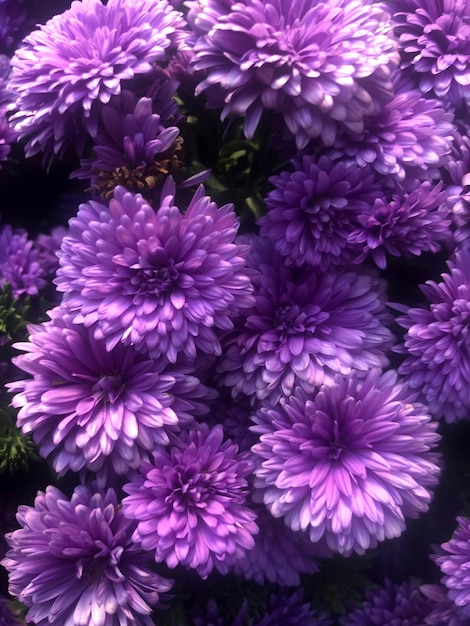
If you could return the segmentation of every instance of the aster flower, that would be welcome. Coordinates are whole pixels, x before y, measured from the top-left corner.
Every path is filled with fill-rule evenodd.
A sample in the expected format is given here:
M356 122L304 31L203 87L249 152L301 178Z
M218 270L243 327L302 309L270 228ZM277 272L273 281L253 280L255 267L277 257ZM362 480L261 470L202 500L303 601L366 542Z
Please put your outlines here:
M381 376L373 369L362 382L355 374L348 377L338 377L332 386L323 386L314 398L299 388L290 398L283 398L278 405L263 407L254 419L254 430L260 434L260 442L251 448L261 461L255 471L255 487L263 492L264 503L275 517L282 517L287 525L295 531L308 531L313 542L324 538L332 550L348 555L354 551L360 554L385 539L399 536L405 530L405 517L414 518L428 509L432 487L436 484L439 471L436 453L429 451L437 444L436 424L431 422L425 407L415 402L416 395L409 392L405 384L397 382L396 373L391 370Z
M251 506L257 515L257 521L260 531L254 538L255 546L234 564L233 573L244 575L244 579L256 581L260 586L268 582L282 586L300 586L300 574L313 574L320 571L315 557L329 555L328 551L312 543L306 533L294 532L285 525L282 519L276 518L269 513L264 505L254 504Z
M411 387L421 392L434 416L450 423L467 418L470 407L470 389L467 382L470 365L468 346L468 321L470 313L470 251L464 248L458 252L453 260L448 262L449 272L442 274L442 282L429 281L420 287L428 302L428 307L411 308L396 321L408 330L404 337L404 344L395 348L399 352L403 353L407 356L398 370L407 378Z
M75 489L70 500L55 487L48 487L45 492L39 492L32 507L20 505L17 516L21 528L9 534L7 538L11 548L1 563L9 572L9 591L29 608L27 619L42 626L49 624L85 624L92 626L154 626L150 617L151 605L158 603L161 594L171 589L171 582L150 571L146 566L147 557L131 540L134 525L122 514L114 491L110 489L104 494L92 493L83 485Z
M462 102L470 103L470 26L468 18L470 11L470 2L466 0L392 0L391 9L395 12L393 18L395 25L394 30L399 39L401 58L401 69L409 71L419 85L419 89L425 94L434 95L456 105Z
M348 235L352 233L357 223L357 215L365 211L381 193L379 184L375 180L372 171L361 167L355 163L347 164L341 161L334 161L323 155L317 160L313 157L307 155L292 161L294 172L284 172L269 179L275 188L266 197L267 214L259 220L260 234L274 241L276 251L286 258L286 264L300 266L304 264L324 270L330 265L346 264L352 260L355 247L348 242Z
M46 284L44 277L44 272L39 259L39 252L34 247L34 242L28 239L26 231L22 229L13 230L10 225L4 225L0 231L0 285L2 286L8 283L12 286L13 296L16 298L24 294L35 296Z
M205 579L214 568L225 575L234 563L254 545L253 535L258 532L255 513L245 505L248 491L247 477L254 467L245 454L238 454L238 447L229 440L223 442L223 431L221 425L210 429L205 423L198 428L171 438L170 451L155 452L153 462L143 462L138 474L123 489L129 495L123 499L123 510L126 516L137 521L137 527L133 537L146 551L154 551L156 562L164 561L172 569L179 564L194 569Z
M107 104L112 96L120 93L122 85L140 75L153 73L153 63L165 61L167 50L181 44L185 36L183 30L185 23L181 13L174 10L166 0L143 0L137 3L126 0L111 0L105 5L99 0L75 0L67 11L52 18L25 38L12 59L12 74L10 84L15 96L14 111L10 121L21 139L27 139L25 155L30 156L42 152L47 163L57 154L62 155L69 146L82 153L87 134L96 135L101 104Z
M424 619L428 614L433 604L423 595L418 586L410 582L399 584L386 580L383 587L377 587L366 592L365 601L363 605L340 619L340 626L423 626Z
M376 111L366 118L363 129L357 131L345 132L338 136L331 153L337 158L351 157L361 166L370 165L380 174L388 177L392 176L403 184L410 180L439 178L438 168L444 166L451 149L454 130L452 113L446 110L438 100L426 98L405 79L399 71L393 71L391 78L393 89L393 96Z
M308 603L303 601L301 589L289 595L285 591L277 595L273 594L270 596L266 615L258 621L254 621L254 626L331 626L332 622L324 615L319 615L311 609Z
M254 279L256 303L240 321L232 335L225 340L225 350L218 368L224 384L236 393L242 393L261 400L268 398L274 403L283 395L289 395L297 385L312 393L323 383L330 384L336 373L348 374L357 369L364 374L371 368L380 368L389 364L385 353L392 343L392 336L386 325L390 319L384 304L384 284L375 273L331 270L324 272L308 268L287 268L282 257L275 253L273 242L255 236L246 239L253 246L248 261L249 267L257 268L261 273Z
M54 309L49 313L51 320L39 325L28 327L30 332L29 341L15 344L16 348L25 352L14 359L15 366L33 376L7 385L16 394L11 401L19 410L17 422L24 434L31 434L43 457L50 458L56 471L61 475L69 470L77 472L84 468L97 472L112 472L123 475L138 467L141 461L150 458L151 451L168 443L168 432L192 422L193 416L205 412L204 398L212 396L185 367L168 367L166 359L152 360L121 344L108 351L104 342L94 339L91 331L82 325L73 324L68 314L60 309Z
M13 608L11 602L6 598L0 596L0 626L24 626L25 624L18 611Z
M150 98L137 98L133 93L126 90L122 92L121 96L112 100L108 106L104 108L101 116L103 129L94 140L95 158L80 160L81 168L72 175L81 178L90 178L92 188L106 198L112 197L114 188L121 184L132 192L152 189L162 183L167 175L181 168L182 164L178 155L181 151L182 141L179 137L179 129L173 126L166 128L162 125L160 115L152 112L152 102Z
M449 208L445 202L446 196L442 183L433 184L428 181L421 182L417 181L414 190L409 193L393 194L391 201L380 197L372 203L357 217L358 225L348 236L348 242L362 249L362 253L356 257L355 262L360 263L370 255L374 261L381 269L385 269L388 255L409 258L414 255L419 255L423 252L439 252L442 242L451 239Z
M433 555L433 559L439 566L443 575L441 582L447 589L447 596L456 606L458 610L458 616L466 619L470 619L470 585L468 577L468 572L470 561L470 520L460 516L456 518L458 526L454 533L449 541L442 544L437 554Z
M362 131L364 115L371 113L381 100L391 93L388 66L399 61L390 18L383 5L367 0L333 0L327 3L312 3L305 0L271 0L267 3L255 0L228 3L224 0L201 3L189 0L190 16L197 11L203 14L197 19L198 29L205 32L196 42L192 69L205 72L205 79L198 85L196 93L205 92L211 108L222 108L222 120L230 114L245 115L244 129L248 139L253 136L265 108L282 114L286 126L295 138L298 148L304 147L310 139L320 137L327 146L333 143L338 126L344 126L355 132Z
M470 618L466 618L461 615L461 610L448 597L444 586L436 584L427 584L420 587L423 594L430 600L432 608L425 618L425 624L432 626L470 626Z
M29 26L30 16L23 0L3 0L0 4L0 54L11 55L17 46L19 41L27 31Z
M70 221L70 235L63 240L60 257L60 267L56 281L59 291L65 292L65 302L77 322L93 325L96 339L105 339L108 351L120 343L135 346L138 351L148 351L152 358L163 354L174 363L180 351L194 361L197 349L208 354L220 354L221 348L216 330L228 331L233 328L232 319L253 302L251 280L244 266L249 247L235 243L238 221L231 204L220 208L205 195L202 186L196 191L184 214L174 204L175 187L172 179L167 179L162 192L161 205L157 212L138 194L134 195L121 187L117 187L108 207L94 201L81 205L77 218Z

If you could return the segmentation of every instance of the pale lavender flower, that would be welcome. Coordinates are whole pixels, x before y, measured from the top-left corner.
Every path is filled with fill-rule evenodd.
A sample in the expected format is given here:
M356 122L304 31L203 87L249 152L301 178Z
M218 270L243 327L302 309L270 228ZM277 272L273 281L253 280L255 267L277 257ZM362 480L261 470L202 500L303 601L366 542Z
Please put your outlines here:
M261 461L255 471L255 487L262 491L265 505L275 517L282 517L287 525L295 531L308 531L313 543L325 538L328 548L347 556L354 551L360 554L380 541L399 536L404 531L406 518L414 518L427 510L432 496L431 489L438 483L438 455L430 450L437 444L436 424L431 422L425 407L415 402L416 395L409 392L405 384L397 382L396 373L391 370L381 376L373 369L362 382L356 375L338 377L332 386L323 386L314 397L299 389L289 398L284 398L275 406L263 407L254 419L254 429L260 436L260 442L251 448Z
M0 231L0 285L7 283L11 284L13 295L16 298L24 294L35 296L46 284L44 277L45 273L41 265L38 250L34 248L34 242L28 239L28 235L24 229L13 230L10 225L4 225Z
M121 343L108 352L104 341L94 339L91 330L81 325L72 323L68 314L59 308L49 312L51 320L39 325L29 325L29 341L14 345L25 353L14 358L15 366L33 377L9 383L9 390L17 393L12 400L13 406L19 408L17 422L24 434L31 434L43 457L50 458L56 471L61 474L71 470L77 472L85 468L92 471L123 475L138 467L142 460L148 460L155 449L168 443L168 432L191 423L194 416L206 412L205 398L212 396L187 367L169 367L166 359L152 360Z
M390 17L384 4L357 0L331 0L327 3L312 3L307 0L243 0L232 4L224 0L201 3L190 0L186 4L190 9L189 21L197 25L196 32L203 32L195 44L192 69L205 72L205 79L198 85L196 93L205 92L210 107L222 109L222 120L230 114L245 115L244 127L247 138L253 136L264 110L269 109L282 114L286 126L295 138L298 148L304 147L310 139L320 137L326 145L332 145L338 127L346 127L355 132L362 131L364 116L371 113L391 92L389 65L399 61Z
M80 159L81 168L72 174L81 179L90 179L92 188L105 198L112 197L115 186L122 185L134 192L152 189L162 184L165 178L182 166L178 153L181 149L182 141L179 137L179 130L176 126L165 127L159 114L153 112L151 99L146 97L138 99L132 92L124 89L120 96L113 99L103 110L101 116L101 125L97 135L94 139L94 158Z
M172 569L179 564L194 569L205 579L214 568L225 575L232 565L254 546L253 535L257 533L256 515L246 504L248 489L247 477L254 467L247 454L239 454L238 447L229 440L223 441L223 431L221 425L210 429L205 423L198 427L171 438L171 446L168 452L163 451L155 453L153 462L144 462L139 471L123 489L129 495L123 499L123 510L126 516L137 521L137 527L133 537L146 551L154 551L156 562L164 561Z
M470 105L470 2L466 0L392 0L390 4L395 24L394 30L399 39L402 70L408 70L424 94L433 95L455 105L465 102Z
M432 604L414 583L408 582L399 584L386 580L383 587L376 587L366 592L364 602L361 607L340 618L340 626L424 626L424 619L429 614Z
M255 290L255 304L241 319L235 330L225 341L225 350L218 368L224 384L236 393L242 393L261 400L268 398L274 403L283 395L289 395L297 385L312 393L323 383L331 384L336 373L348 374L357 369L364 375L372 368L382 368L388 364L386 353L392 342L392 335L386 326L391 319L385 307L384 296L385 285L374 272L339 271L331 268L326 272L308 268L299 269L287 267L282 257L275 252L273 242L255 236L245 239L253 246L248 261L249 266L259 270L259 276L254 278Z
M255 504L251 505L257 516L257 521L260 531L254 538L255 546L234 564L233 571L234 573L243 575L245 579L252 580L261 585L268 582L282 586L300 586L300 574L314 574L320 570L316 558L320 556L327 556L331 554L323 547L312 543L307 533L295 532L286 526L283 520L272 516L264 505Z
M32 507L20 505L17 516L21 528L9 534L7 538L11 548L1 563L9 572L9 591L29 608L27 619L41 626L51 624L101 626L154 626L151 617L152 606L158 603L160 596L171 588L172 583L148 569L146 563L148 556L131 540L134 524L125 518L114 491L110 489L104 494L92 493L84 486L77 487L70 500L55 487L50 486L44 492L39 492Z
M273 240L277 251L285 258L287 264L300 266L304 264L324 270L330 265L347 264L353 260L357 247L348 242L348 237L358 224L357 217L368 209L374 203L374 199L381 196L381 188L371 169L363 168L355 163L347 164L341 161L334 161L325 155L317 158L307 155L293 161L293 172L286 171L269 179L275 188L266 197L267 214L258 220L261 235Z
M360 263L370 256L381 269L385 269L387 262L387 256L410 258L423 252L439 252L441 243L452 240L450 212L449 207L446 203L446 193L441 182L433 184L428 181L420 182L416 180L414 189L409 193L394 193L391 199L379 198L369 205L357 218L358 225L348 236L348 242L363 251L356 257L355 262Z
M434 417L445 419L449 423L468 418L470 407L470 389L468 382L470 367L468 322L470 318L470 250L463 249L458 252L453 260L448 262L449 272L442 274L442 282L427 281L421 288L428 302L426 307L411 308L396 321L408 330L404 337L404 345L396 348L400 352L407 356L399 369L400 373L407 377L410 387L420 391Z
M362 166L370 165L380 174L388 177L392 176L403 184L410 180L418 179L439 178L438 168L444 166L451 149L454 130L452 113L446 110L438 100L426 98L405 79L399 71L394 71L391 78L394 92L392 98L366 119L362 130L351 132L345 132L338 136L332 150L334 156L343 159L350 157Z
M468 575L468 571L470 566L470 520L464 517L460 516L456 518L458 526L449 541L441 544L438 554L432 556L433 559L439 566L443 575L440 582L447 588L447 597L454 603L457 608L457 613L460 618L470 619L470 583Z
M218 208L200 185L183 214L174 203L175 187L170 177L163 187L160 208L155 212L139 193L135 195L120 186L116 189L108 207L94 201L81 205L77 217L71 220L69 236L63 239L56 283L60 292L65 292L64 300L76 321L93 327L96 339L105 339L108 351L120 343L135 346L137 350L149 352L152 358L163 354L174 363L181 352L194 361L197 350L209 354L221 354L218 332L230 330L239 311L252 305L253 301L251 280L244 263L249 247L235 243L238 221L231 203Z
M101 105L108 103L111 97L120 93L121 87L137 76L153 73L154 63L165 61L167 49L180 45L185 37L183 29L186 23L181 13L174 10L166 0L143 0L136 3L128 0L111 0L105 5L99 0L75 0L67 11L54 17L27 36L12 58L11 88L15 95L14 111L10 121L21 139L27 139L26 156L44 153L44 160L49 163L56 155L61 155L71 146L81 155L88 134L95 137Z

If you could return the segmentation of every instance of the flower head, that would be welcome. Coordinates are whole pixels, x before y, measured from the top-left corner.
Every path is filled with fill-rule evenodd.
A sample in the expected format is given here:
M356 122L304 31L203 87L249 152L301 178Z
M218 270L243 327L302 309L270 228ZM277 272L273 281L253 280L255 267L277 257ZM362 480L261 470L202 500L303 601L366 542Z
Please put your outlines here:
M174 10L166 0L144 0L137 3L126 0L111 0L105 5L99 0L75 0L67 11L54 17L27 36L12 58L11 88L15 95L14 113L10 120L20 138L27 138L26 151L27 157L42 152L46 161L50 161L56 154L61 154L71 145L78 153L82 153L87 133L95 136L101 105L108 103L112 96L120 93L122 85L139 75L152 73L154 61L165 61L167 49L182 42L185 23L182 14Z
M440 243L451 239L449 208L445 203L446 194L442 187L442 182L434 185L427 181L421 182L417 181L415 189L409 193L394 194L391 200L380 198L371 203L357 218L358 225L348 236L348 243L363 249L354 261L360 263L370 255L381 269L385 269L388 255L397 257L402 256L409 258L427 251L436 252L440 250Z
M278 405L262 408L256 417L254 430L260 434L260 442L251 448L261 461L255 472L255 488L262 490L265 504L275 517L283 517L286 524L295 531L308 531L313 542L324 538L332 550L348 555L354 551L360 554L385 539L399 536L405 530L405 517L415 517L427 510L431 497L430 489L437 483L439 470L436 453L429 451L437 444L436 424L431 422L424 406L417 403L404 384L397 383L395 373L391 370L381 376L373 369L362 382L354 375L338 378L332 386L325 386L313 397L299 389L289 398L282 399Z
M224 384L235 391L260 399L268 398L274 403L283 395L289 395L297 385L312 393L323 383L330 384L336 373L348 374L356 369L364 374L371 368L381 368L388 364L385 353L392 343L392 336L386 325L389 320L384 301L384 284L375 273L366 272L341 271L331 268L325 272L308 268L289 268L275 251L272 241L252 236L248 239L252 247L248 262L249 266L259 270L259 276L254 278L255 290L255 305L247 312L234 332L225 342L226 348L219 365Z
M112 100L102 113L102 124L98 133L94 140L94 152L97 158L81 159L81 169L73 174L79 178L91 178L91 187L106 198L112 197L113 189L121 184L131 191L139 191L148 190L162 184L166 176L182 166L177 153L181 150L182 139L178 139L179 130L176 126L165 127L159 114L152 112L152 100L146 97L138 99L132 92L124 90L118 98Z
M430 602L415 584L411 583L396 584L386 579L384 586L372 589L366 592L366 597L363 605L340 619L340 626L422 626L432 606Z
M104 342L94 338L90 330L82 325L72 323L68 314L57 308L50 312L51 321L30 327L29 341L14 345L25 353L14 358L17 367L33 377L10 383L9 390L17 392L12 401L19 410L18 425L25 434L31 434L43 457L50 458L57 472L61 474L69 470L77 472L84 468L123 475L138 467L141 461L150 457L152 451L168 443L168 432L190 423L194 416L204 412L206 407L201 401L208 392L186 367L169 367L166 359L152 360L121 344L108 351Z
M358 131L344 132L338 136L332 150L335 157L344 159L350 157L362 166L369 165L382 175L394 178L404 184L417 178L421 180L439 177L437 168L444 165L451 150L454 131L453 114L445 109L442 103L437 100L425 97L406 80L399 71L394 71L391 78L393 85L393 96L365 120L363 129Z
M27 233L22 229L13 230L10 225L4 225L0 231L0 286L9 283L12 287L15 299L24 294L35 296L46 284L44 277L45 273L40 261L39 252L34 246L34 242L28 239Z
M21 528L6 536L11 548L1 563L9 572L9 591L30 609L26 618L41 626L52 624L85 624L89 626L141 626L152 626L154 622L150 617L151 607L159 601L160 595L171 588L171 582L150 571L145 564L148 557L132 541L133 523L124 517L114 491L110 489L104 494L92 493L84 486L78 486L70 499L55 487L48 487L44 493L39 492L33 506L20 506L17 516Z
M205 72L205 78L198 86L197 93L205 91L211 108L223 107L222 118L230 114L245 115L245 135L251 138L265 108L282 114L285 124L296 140L298 149L304 147L311 138L321 137L326 146L333 143L338 126L344 126L355 132L362 130L364 115L372 112L380 100L390 94L389 65L398 61L390 17L382 4L353 0L332 0L327 3L312 3L307 0L245 0L228 4L225 0L201 3L191 0L187 4L194 15L197 6L203 14L197 19L198 31L204 31L196 43L192 68Z
M411 387L421 392L435 417L444 418L448 423L467 418L470 407L470 389L467 383L470 364L470 336L468 332L470 316L470 250L463 249L456 254L454 261L448 261L449 272L442 275L442 282L428 281L421 289L429 303L427 307L412 308L397 320L407 331L404 338L404 345L396 348L407 356L398 371L408 378Z
M441 581L443 585L447 588L447 596L454 604L457 608L459 617L470 619L470 583L468 577L468 571L470 563L470 520L463 517L457 517L458 527L448 542L443 543L440 547L439 553L433 556L433 560L438 564L443 574Z
M447 590L443 585L435 584L427 584L420 587L423 594L428 598L431 603L431 609L425 619L425 624L432 626L470 626L470 618L467 618L461 614L461 610L448 596L446 592Z
M265 200L269 212L259 220L260 234L274 241L276 250L285 258L288 264L300 266L304 264L324 270L330 265L348 264L353 258L354 246L348 242L348 235L353 232L359 214L366 211L380 193L380 187L370 169L360 167L355 163L347 164L341 161L334 161L325 155L318 159L308 155L293 161L294 171L282 173L269 179L275 188L268 195Z
M193 360L198 349L207 354L220 354L221 349L216 330L228 331L233 328L232 319L253 302L251 280L245 268L245 258L249 250L247 246L235 244L238 222L232 204L219 207L205 195L202 186L197 190L184 213L174 204L175 189L172 179L167 179L162 192L161 206L156 213L140 194L134 195L121 187L117 187L108 207L94 201L81 205L77 218L70 220L70 233L62 242L57 283L59 291L65 292L65 303L76 321L94 327L96 339L104 339L109 351L120 342L148 352L152 358L163 354L174 363L180 351Z
M256 514L245 505L248 491L247 476L254 467L245 454L239 455L237 446L228 440L224 442L222 427L209 428L204 423L198 428L172 438L172 445L168 452L163 451L155 453L153 462L144 462L136 476L123 488L129 495L123 499L123 509L126 516L137 521L134 540L140 543L144 550L155 551L156 562L165 561L171 569L179 564L195 569L204 579L215 568L223 574L254 545L253 535L259 531L255 522Z
M401 59L401 68L410 72L424 94L436 96L457 105L463 102L470 103L470 26L469 22L470 4L469 0L392 0L391 8L396 11L393 16L395 24L394 30L399 39Z

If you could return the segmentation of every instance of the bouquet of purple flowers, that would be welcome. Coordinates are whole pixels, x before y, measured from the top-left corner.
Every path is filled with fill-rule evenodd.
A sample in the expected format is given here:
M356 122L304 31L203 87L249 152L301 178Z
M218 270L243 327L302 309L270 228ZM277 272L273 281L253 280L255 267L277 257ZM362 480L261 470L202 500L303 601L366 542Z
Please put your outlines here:
M470 622L470 0L73 0L0 0L0 531L0 626L468 626Z

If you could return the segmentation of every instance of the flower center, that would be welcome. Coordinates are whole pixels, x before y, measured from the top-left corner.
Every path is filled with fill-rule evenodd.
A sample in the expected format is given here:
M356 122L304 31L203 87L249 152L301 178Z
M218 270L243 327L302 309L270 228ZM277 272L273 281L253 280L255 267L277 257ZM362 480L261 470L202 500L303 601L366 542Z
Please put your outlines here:
M93 394L95 394L106 402L114 402L125 388L122 373L114 370L113 372L105 373L101 375L92 388Z

